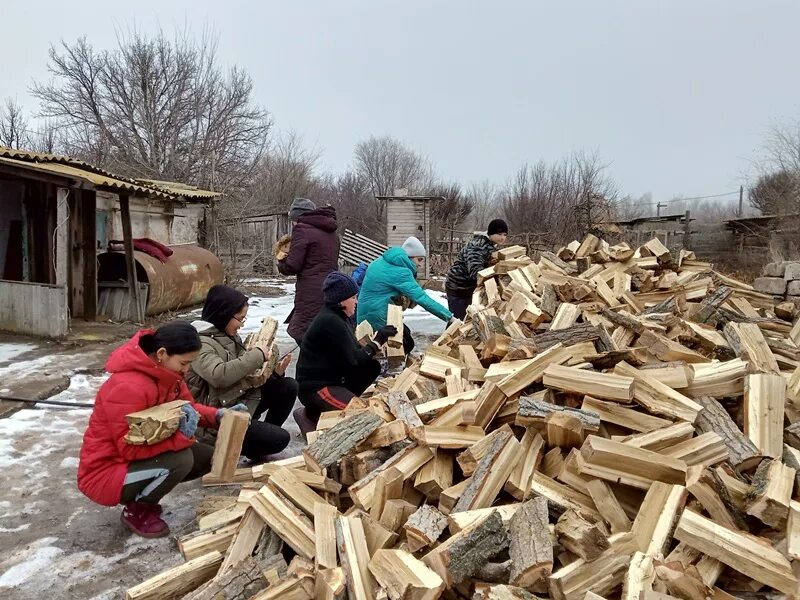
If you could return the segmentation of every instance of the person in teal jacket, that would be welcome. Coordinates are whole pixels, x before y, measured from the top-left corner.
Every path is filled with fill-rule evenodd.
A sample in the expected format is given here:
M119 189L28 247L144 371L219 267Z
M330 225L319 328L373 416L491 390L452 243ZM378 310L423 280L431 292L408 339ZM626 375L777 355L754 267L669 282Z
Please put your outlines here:
M412 236L405 241L402 246L389 248L384 254L369 265L358 297L357 322L368 321L375 331L386 325L387 308L390 303L399 303L402 297L407 298L443 321L448 322L453 318L453 314L444 306L428 295L415 279L418 268L422 264L427 253L423 245L417 238ZM404 325L403 338L404 351L407 355L413 350L414 342L408 327Z

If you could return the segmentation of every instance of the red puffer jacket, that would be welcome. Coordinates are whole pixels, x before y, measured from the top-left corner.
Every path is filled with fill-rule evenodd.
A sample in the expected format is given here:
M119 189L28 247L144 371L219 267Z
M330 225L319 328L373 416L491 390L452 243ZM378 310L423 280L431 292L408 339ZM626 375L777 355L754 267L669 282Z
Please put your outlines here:
M149 458L170 451L177 451L190 447L195 441L194 437L188 438L178 431L172 437L153 445L130 445L123 440L129 429L126 419L128 414L176 399L188 399L200 415L200 426L216 428L216 409L196 403L180 374L161 367L151 360L139 346L139 338L152 330L141 330L130 340L110 354L105 370L113 374L99 389L82 445L78 470L78 488L90 499L102 505L113 506L120 502L121 492L130 462Z

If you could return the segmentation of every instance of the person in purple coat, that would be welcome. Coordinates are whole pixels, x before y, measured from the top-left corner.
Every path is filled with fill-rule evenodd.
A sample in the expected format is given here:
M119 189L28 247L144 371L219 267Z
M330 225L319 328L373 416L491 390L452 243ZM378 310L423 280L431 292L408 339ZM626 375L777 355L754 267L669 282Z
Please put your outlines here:
M307 329L324 304L322 286L327 275L338 269L338 249L336 213L334 208L330 206L319 208L309 199L297 198L292 202L289 212L289 218L293 225L290 249L287 256L278 262L278 269L283 275L296 275L296 285L294 307L289 317L288 334L300 345Z

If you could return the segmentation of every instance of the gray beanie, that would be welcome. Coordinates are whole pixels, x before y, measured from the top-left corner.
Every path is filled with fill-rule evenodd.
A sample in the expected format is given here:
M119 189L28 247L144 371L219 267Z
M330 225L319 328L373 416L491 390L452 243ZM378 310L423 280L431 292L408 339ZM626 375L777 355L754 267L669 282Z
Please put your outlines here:
M409 257L426 257L427 253L423 245L419 239L413 236L411 236L405 240L401 247Z
M288 214L290 221L297 221L300 217L309 212L316 210L316 206L314 202L305 198L295 198L292 203L289 210Z

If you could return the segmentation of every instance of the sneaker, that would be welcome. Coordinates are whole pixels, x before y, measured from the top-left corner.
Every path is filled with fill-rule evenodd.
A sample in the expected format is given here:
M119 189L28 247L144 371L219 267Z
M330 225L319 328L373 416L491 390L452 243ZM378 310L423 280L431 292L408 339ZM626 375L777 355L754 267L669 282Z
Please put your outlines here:
M311 419L307 415L305 407L299 407L293 411L293 417L299 428L303 436L306 437L308 433L316 429L316 423Z
M134 533L142 537L149 538L162 537L169 534L169 528L166 522L161 519L159 515L161 510L160 504L150 504L139 502L132 502L125 505L121 515L121 522L130 530Z

